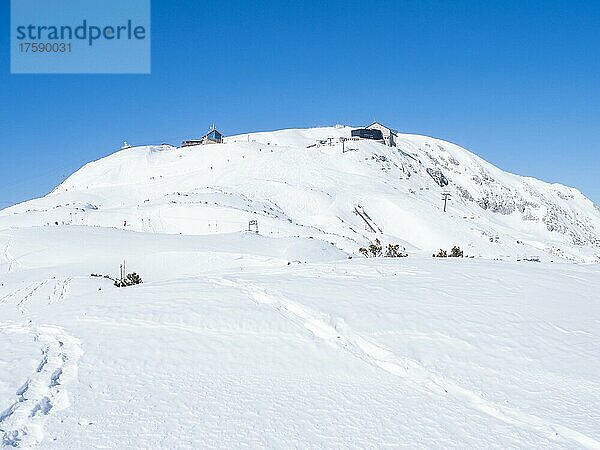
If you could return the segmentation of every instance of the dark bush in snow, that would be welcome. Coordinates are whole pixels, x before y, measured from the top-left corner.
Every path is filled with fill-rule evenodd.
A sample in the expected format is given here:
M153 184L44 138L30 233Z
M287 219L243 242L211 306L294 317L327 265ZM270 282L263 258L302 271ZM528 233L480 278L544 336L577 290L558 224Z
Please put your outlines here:
M454 246L451 251L449 256L452 257L462 257L464 256L464 252L458 246Z
M399 244L388 244L386 248L385 254L384 254L382 245L379 239L375 239L375 241L370 244L368 248L360 248L359 251L363 256L368 257L379 257L383 256L388 257L407 257L408 255L400 250Z
M463 250L461 250L459 246L454 246L451 250L449 254L446 250L440 249L440 251L436 254L431 255L434 257L464 257L464 253Z
M366 257L378 257L382 256L383 250L380 240L376 238L374 242L370 244L368 248L360 248L359 251L362 254Z
M433 257L444 257L444 258L448 256L446 250L440 249L440 250L437 254L433 254Z
M114 285L117 287L126 287L135 285L143 283L143 282L141 278L136 272L128 274L123 280L115 280Z
M408 255L407 253L403 253L403 252L399 250L399 244L388 244L386 250L385 257L407 257Z

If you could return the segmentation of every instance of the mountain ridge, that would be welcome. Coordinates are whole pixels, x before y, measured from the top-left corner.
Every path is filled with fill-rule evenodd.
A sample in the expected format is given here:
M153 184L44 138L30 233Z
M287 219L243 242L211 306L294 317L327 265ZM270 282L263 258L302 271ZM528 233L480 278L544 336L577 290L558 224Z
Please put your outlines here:
M226 137L223 144L178 148L165 145L127 148L85 165L44 197L8 208L0 213L0 226L64 224L104 226L159 233L204 234L244 231L249 220L258 219L260 232L272 237L310 237L331 242L349 254L357 254L357 249L377 237L386 242L398 242L414 250L428 251L461 245L469 255L491 258L508 259L532 257L547 259L560 258L581 262L600 262L600 208L575 188L506 172L458 145L435 138L412 134L398 134L396 148L367 140L347 140L342 148L339 138L350 138L350 127L337 126L249 133ZM361 207L373 221L369 225L355 212ZM449 192L448 212L443 212L442 192ZM49 214L32 211L40 208Z

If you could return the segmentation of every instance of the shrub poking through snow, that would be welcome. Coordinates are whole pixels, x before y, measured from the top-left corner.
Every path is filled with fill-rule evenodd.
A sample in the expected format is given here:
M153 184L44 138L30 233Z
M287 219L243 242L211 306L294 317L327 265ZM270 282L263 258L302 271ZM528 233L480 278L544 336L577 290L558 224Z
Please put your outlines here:
M442 258L451 257L464 257L464 253L463 250L461 250L459 246L455 246L451 249L449 255L446 250L440 249L440 251L436 254L431 255L434 257Z
M376 237L375 241L370 244L368 248L360 248L359 251L362 254L366 257L378 257L382 256L383 252L383 249L380 241Z
M386 248L385 254L384 254L382 245L379 239L375 239L375 241L370 244L368 248L360 248L359 251L362 255L369 258L385 256L386 257L407 257L408 254L401 252L399 244L388 244Z
M113 281L116 281L111 276L107 275L97 274L93 273L89 275L92 277L103 278L109 279Z
M384 256L387 257L407 257L408 255L407 253L401 252L399 248L399 244L391 244L391 243L387 245L386 252Z
M449 257L460 257L462 258L464 256L464 252L458 246L454 246L451 250Z
M101 278L105 278L110 280L114 282L114 286L119 287L126 287L144 283L143 281L137 273L133 272L128 275L122 279L116 279L108 275L95 274L95 273L90 274L91 277Z
M141 278L137 273L134 272L129 274L123 279L121 280L115 280L114 285L117 287L126 287L136 285L143 283L142 279Z

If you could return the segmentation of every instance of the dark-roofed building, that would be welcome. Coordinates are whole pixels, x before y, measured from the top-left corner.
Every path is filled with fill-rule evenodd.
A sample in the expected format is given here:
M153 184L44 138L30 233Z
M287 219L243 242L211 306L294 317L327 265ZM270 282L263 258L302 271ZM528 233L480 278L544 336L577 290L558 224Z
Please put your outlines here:
M385 126L378 122L374 122L367 127L367 129L378 130L382 133L385 144L391 147L395 147L396 145L397 131Z
M355 129L351 131L351 136L360 138L365 139L375 140L377 141L384 142L383 135L381 131L376 129L362 128L358 128L360 129Z
M222 143L224 135L218 130L213 125L209 131L209 132L197 140L187 140L182 142L181 147L210 144Z

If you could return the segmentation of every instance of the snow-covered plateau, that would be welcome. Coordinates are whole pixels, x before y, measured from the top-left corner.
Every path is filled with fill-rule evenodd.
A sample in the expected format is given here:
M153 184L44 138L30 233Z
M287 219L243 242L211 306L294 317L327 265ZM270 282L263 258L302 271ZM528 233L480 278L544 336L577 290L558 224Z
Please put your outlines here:
M396 148L367 140L339 141L352 129L341 126L244 134L225 138L225 143L178 148L166 145L127 148L82 167L48 195L0 211L0 443L6 447L64 449L107 448L600 448L600 208L576 189L504 172L459 146L429 137L399 134ZM365 258L358 250L377 240L384 246L397 243L408 258ZM123 288L113 286L122 266L142 277L144 283ZM460 245L465 257L433 258L431 254ZM442 193L450 194L445 213Z

